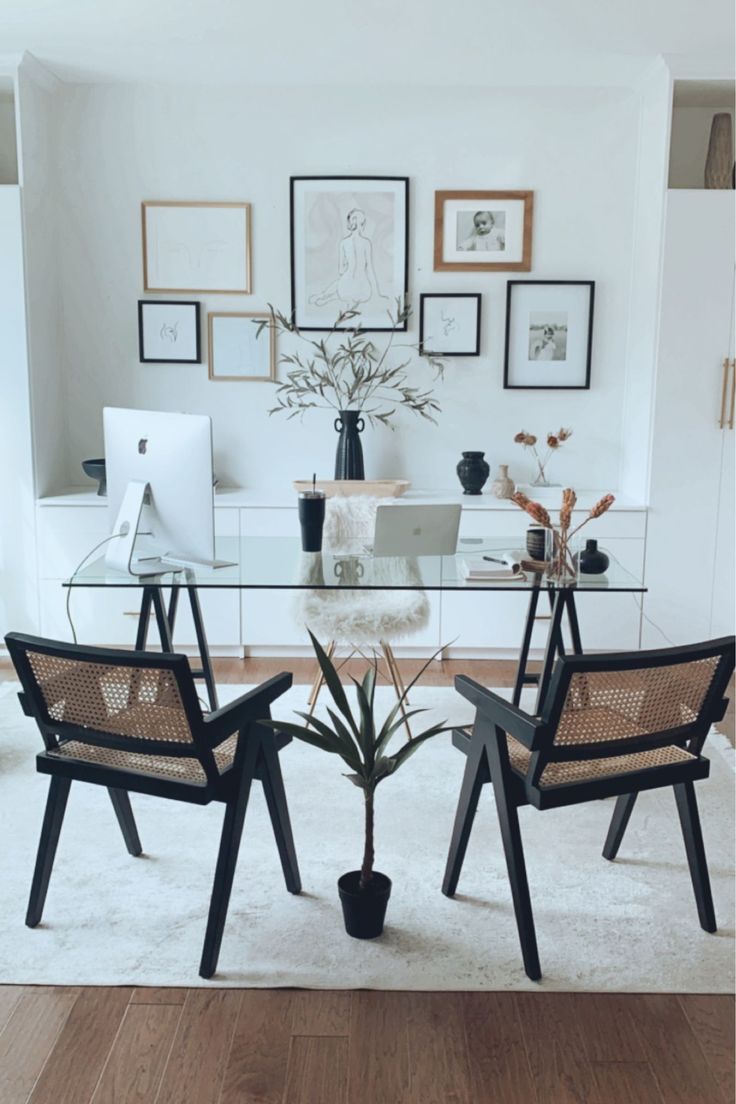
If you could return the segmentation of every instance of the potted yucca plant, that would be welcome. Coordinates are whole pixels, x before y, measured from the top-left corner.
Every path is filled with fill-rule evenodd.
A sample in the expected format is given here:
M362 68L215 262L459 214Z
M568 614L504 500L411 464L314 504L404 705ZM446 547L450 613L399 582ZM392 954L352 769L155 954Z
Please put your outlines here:
M394 752L388 750L392 737L408 718L426 711L421 709L403 710L408 693L438 653L429 659L406 688L379 728L374 713L377 661L373 662L361 681L353 678L357 696L357 714L353 711L334 665L311 631L311 641L325 682L336 708L328 708L329 724L310 714L296 711L306 723L302 725L275 720L265 723L322 750L339 756L351 770L346 777L364 793L365 841L361 868L344 874L337 880L347 934L357 938L373 938L381 934L392 882L384 873L374 870L374 796L377 785L394 773L426 740L450 728L444 723L437 724L412 737Z

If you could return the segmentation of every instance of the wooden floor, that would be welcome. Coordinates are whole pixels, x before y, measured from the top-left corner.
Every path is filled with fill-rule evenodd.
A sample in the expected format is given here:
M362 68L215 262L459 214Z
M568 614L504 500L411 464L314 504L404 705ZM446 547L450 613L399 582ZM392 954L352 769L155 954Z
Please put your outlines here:
M732 1104L734 1097L734 1001L730 996L567 993L470 993L328 992L287 990L80 988L0 986L0 1104L487 1104ZM311 682L315 666L307 660L219 660L216 669L218 682L256 682L283 668L294 670L296 681ZM512 663L433 663L427 682L448 685L460 669L488 685L510 685L514 672ZM733 730L733 709L729 710L725 731ZM403 673L409 677L416 665L406 660ZM0 678L13 677L2 663Z

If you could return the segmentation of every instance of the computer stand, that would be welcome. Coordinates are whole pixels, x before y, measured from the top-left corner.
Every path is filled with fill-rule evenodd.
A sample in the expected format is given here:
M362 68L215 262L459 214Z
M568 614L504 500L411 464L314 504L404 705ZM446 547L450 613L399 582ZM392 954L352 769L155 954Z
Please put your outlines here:
M186 582L182 584L173 583L167 609L164 599L162 584L144 584L136 637L135 648L140 651L146 650L147 639L151 612L155 615L162 652L174 653L173 638L180 592L185 589L188 595L201 663L201 669L192 669L192 673L195 678L204 680L206 687L210 710L214 712L218 707L217 690L196 586Z

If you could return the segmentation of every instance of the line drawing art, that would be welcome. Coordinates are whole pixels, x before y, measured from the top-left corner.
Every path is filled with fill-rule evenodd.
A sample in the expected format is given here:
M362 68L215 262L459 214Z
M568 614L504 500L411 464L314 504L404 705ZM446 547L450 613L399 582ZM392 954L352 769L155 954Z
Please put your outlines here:
M342 309L357 309L363 304L373 299L379 299L389 303L389 298L381 290L374 266L372 238L365 232L367 219L364 211L357 207L349 211L346 217L346 235L338 242L337 277L321 291L310 295L308 301L311 305L321 307L332 303L339 304Z

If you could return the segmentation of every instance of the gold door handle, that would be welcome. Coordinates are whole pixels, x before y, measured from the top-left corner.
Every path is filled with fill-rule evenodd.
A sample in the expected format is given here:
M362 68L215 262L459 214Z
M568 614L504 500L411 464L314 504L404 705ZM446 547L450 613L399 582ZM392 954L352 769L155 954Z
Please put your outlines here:
M734 430L734 419L736 395L736 357L731 362L731 368L732 372L731 377L731 389L730 412L728 424L730 430Z
M725 427L726 419L726 404L728 385L728 379L730 366L730 362L728 358L724 358L723 363L722 396L721 408L719 422L719 428L722 429Z

